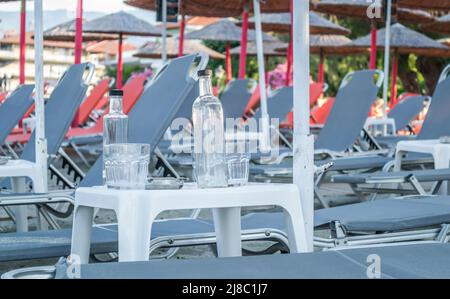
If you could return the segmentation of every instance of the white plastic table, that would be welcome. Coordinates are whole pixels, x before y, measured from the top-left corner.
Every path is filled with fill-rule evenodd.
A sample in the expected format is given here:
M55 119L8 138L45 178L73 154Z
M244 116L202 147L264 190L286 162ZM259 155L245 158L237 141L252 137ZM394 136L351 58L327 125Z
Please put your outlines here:
M21 193L26 192L26 183L25 178L27 177L32 180L34 192L44 192L45 190L43 177L41 173L41 169L34 163L29 161L23 160L10 160L6 165L0 165L0 177L10 177L12 181L12 187L14 192ZM21 232L28 231L27 206L15 206L14 209L16 220L16 227L17 231Z
M118 235L119 261L141 261L148 260L152 224L157 216L163 211L174 210L212 208L217 239L218 257L241 256L241 207L270 206L276 205L283 207L291 252L302 252L307 251L305 227L298 188L292 184L250 184L246 186L225 188L198 189L195 184L186 184L181 190L115 190L102 187L78 188L75 195L75 205L72 238L71 256L79 259L80 263L89 263L90 240L94 208L113 209L116 213L118 224Z
M404 156L407 152L414 152L418 153L431 154L434 161L434 165L435 169L449 168L450 162L450 144L442 143L438 140L413 140L409 141L402 141L398 142L396 149L395 162L394 171L401 171L401 166L402 160ZM448 183L444 182L440 190L448 190L447 184ZM448 191L444 192L448 194Z
M384 118L379 118L369 117L368 119L367 117L364 127L365 129L372 132L372 133L376 133L376 128L380 126L382 126L384 132L385 127L387 132L392 132L392 134L395 134L396 130L396 124L394 119L392 118L382 117ZM390 131L387 129L390 128Z

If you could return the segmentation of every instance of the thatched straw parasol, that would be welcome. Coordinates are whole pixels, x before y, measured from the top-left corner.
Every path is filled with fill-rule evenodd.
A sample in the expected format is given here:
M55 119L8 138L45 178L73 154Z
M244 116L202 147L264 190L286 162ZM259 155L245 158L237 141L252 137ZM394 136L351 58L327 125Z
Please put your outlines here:
M398 6L402 7L417 8L424 9L445 10L450 10L450 0L398 0Z
M324 18L313 12L310 12L310 30L311 34L327 34L346 35L351 33L351 31ZM263 30L268 31L280 32L289 33L291 29L291 22L290 13L266 13L261 15L262 22L262 26ZM249 19L249 27L254 29L254 17Z
M370 5L377 5L365 0L322 0L316 4L314 8L315 10L323 13L369 20L371 23L371 36L372 40L371 44L370 67L373 70L376 66L376 57L377 53L376 42L377 44L376 38L377 22L382 22L385 20L381 14L379 18L368 18L368 9ZM423 11L403 8L397 8L397 18L400 22L413 23L417 24L430 22L434 20L434 17L428 13ZM383 15L384 14L384 9L382 9L380 3L379 10Z
M358 48L351 46L352 40L344 36L340 35L310 35L310 54L319 54L320 56L319 68L318 77L318 82L324 82L324 71L325 55L347 55L366 54L370 53L368 48ZM276 51L286 51L287 46L276 48Z
M113 34L117 34L119 37L117 73L116 86L121 89L122 83L122 47L123 35L150 36L161 36L161 30L142 20L128 13L122 11L98 18L88 22L84 26L84 32L98 33Z
M437 32L446 34L450 34L450 14L445 15L439 18L433 22L428 24L425 24L421 26L424 30Z
M45 31L44 32L44 40L60 41L69 42L74 42L75 38L75 33L72 29L75 27L76 19L59 24ZM83 33L83 41L87 42L94 41L109 40L113 40L118 39L118 36L114 34L94 33ZM83 24L86 24L87 21L83 19Z
M222 1L212 0L182 0L182 5L183 13L187 15L194 16L217 17L236 17L241 15L245 0L226 0ZM289 10L290 0L272 0L261 2L261 12L288 12ZM125 3L131 6L151 10L156 10L156 0L126 0ZM251 0L250 2L250 10L253 6Z
M409 54L411 53L424 56L450 57L450 48L422 34L408 28L399 23L392 25L391 30L390 47L395 54L393 59L392 70L392 77L393 79L391 97L393 104L396 100L396 83L398 64L398 54ZM370 46L372 36L368 35L357 39L352 42L352 46L359 48L366 48ZM385 30L384 28L377 31L377 47L382 48L384 47L385 35Z
M201 52L206 53L210 57L216 59L225 59L225 55L224 55L209 48L204 45L199 41L188 40L185 41L184 54L191 54ZM162 44L159 42L148 42L142 46L133 56L141 58L150 58L157 59L161 58L163 49L162 48ZM168 57L173 58L178 56L178 46L179 40L175 38L167 38L167 53Z
M367 11L371 3L365 0L322 0L316 4L314 10L323 13L357 18L368 19ZM425 11L421 10L398 7L397 12L397 20L406 23L425 23L433 21L435 19L432 15ZM381 15L378 21L383 21L384 9L380 9Z
M202 40L221 41L226 42L226 72L227 82L231 80L232 71L231 66L230 46L230 42L236 42L241 40L242 28L238 26L232 21L228 19L224 18L219 21L209 25L199 30L190 33L185 36L186 39L195 39ZM250 30L248 33L248 39L251 41L255 41L256 37L256 34L254 30ZM269 35L263 33L263 41L275 41L275 39Z
M269 57L281 57L285 56L285 53L277 50L281 48L286 49L288 45L285 43L278 41L274 41L276 42L265 42L263 45L264 52L264 56ZM254 43L248 43L247 46L247 55L252 56L256 56L257 54L256 44ZM240 46L231 49L230 54L233 55L240 55Z
M445 39L441 39L437 41L445 45L446 46L450 47L450 38L443 38Z

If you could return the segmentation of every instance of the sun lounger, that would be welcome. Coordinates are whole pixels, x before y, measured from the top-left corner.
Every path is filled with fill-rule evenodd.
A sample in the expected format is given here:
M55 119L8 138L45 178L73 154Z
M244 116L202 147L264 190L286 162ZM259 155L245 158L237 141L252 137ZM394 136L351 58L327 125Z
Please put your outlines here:
M438 139L443 136L450 136L450 123L448 120L448 116L446 113L450 108L450 64L443 71L436 87L425 119L419 134L414 136L389 136L377 137L377 141L380 145L394 148L398 141L414 139L420 140L433 139Z
M4 102L0 107L0 124L1 128L0 133L0 144L4 143L9 134L22 118L23 116L33 103L32 93L34 89L34 85L21 85L6 98Z
M153 151L182 104L195 85L195 79L191 78L192 67L197 58L201 58L197 68L206 68L207 59L205 56L189 55L171 61L149 84L138 101L130 112L129 131L129 142L149 143ZM24 256L19 253L13 258L25 259L37 257L47 250L50 256L62 248L67 248L67 240L62 236L68 233L70 239L70 231L54 231L30 233L29 238L24 235L14 233L1 235L0 239L15 238L17 250L25 250ZM37 197L33 198L23 196L16 196L6 195L1 198L0 206L7 204L7 200L16 204L26 203L30 200L34 203L50 203L64 201L73 203L73 190L64 194L59 193L41 194ZM87 173L79 185L83 187L102 185L102 158L100 157ZM0 257L0 260L9 258L14 250L9 250L16 246L8 242L0 243L0 252L6 253L4 257ZM51 234L55 234L52 243L48 241ZM36 245L36 253L30 248ZM178 226L172 226L172 232ZM106 239L99 238L99 240L108 240L106 235Z
M256 83L254 80L246 79L238 79L230 82L220 97L222 104L224 116L224 119L231 118L240 118L244 113L246 106L252 95L253 91L256 87ZM250 83L253 85L249 88Z
M393 108L388 114L388 118L394 119L396 128L398 130L402 130L406 128L411 122L411 121L415 119L424 108L424 101L430 97L418 95L413 95L415 96L410 96L406 97L401 101L393 107Z
M361 279L374 278L368 276L368 256L377 255L380 259L381 264L379 278L389 279L398 278L450 278L450 271L447 266L450 261L450 246L441 244L428 244L430 245L401 246L378 248L368 248L339 251L278 255L213 259L209 258L203 259L179 260L148 262L140 262L93 264L81 265L81 278L117 278L190 279L266 279L347 278L357 278ZM55 277L62 278L67 277L66 267L62 266L56 270Z
M450 244L423 244L419 245L362 248L345 250L294 254L284 254L214 259L210 258L179 260L139 262L103 263L81 265L79 278L84 279L217 279L363 279L373 278L390 279L439 279L450 278L450 271L448 265L450 261ZM63 279L74 278L68 276L69 271L63 259L54 266L29 268L14 270L4 274L1 278L32 278ZM379 273L370 271L369 266L374 265L374 261L370 257L379 258L380 264Z
M67 167L74 179L77 179L83 174L75 165L70 163L59 150L65 134L69 128L77 109L85 95L86 90L95 70L93 65L89 63L72 65L62 76L56 85L45 108L45 132L47 140L47 152L50 160L49 167L52 177L55 175L60 179L64 179L64 175L52 165L52 162L58 154L62 154L63 166ZM19 159L35 162L35 133L33 132L30 137L28 142L24 147ZM10 202L9 199L12 194L1 194L0 206L8 206ZM0 184L2 188L10 189L11 185L9 179L4 179ZM27 198L27 204L33 204L33 200Z
M109 89L110 85L111 79L107 78L99 82L91 91L89 95L85 99L80 106L79 110L73 125L74 126L84 125L88 121L91 114L100 100L103 98Z

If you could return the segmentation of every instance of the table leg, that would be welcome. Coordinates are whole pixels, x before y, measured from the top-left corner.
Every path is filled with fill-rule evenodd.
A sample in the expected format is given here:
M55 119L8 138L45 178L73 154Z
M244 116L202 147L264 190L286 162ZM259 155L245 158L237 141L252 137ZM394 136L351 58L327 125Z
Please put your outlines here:
M437 154L433 155L435 169L442 169L449 168L449 158L447 155L443 154ZM439 190L438 194L444 195L448 195L449 193L449 186L448 181L444 181L441 186Z
M13 209L15 215L16 221L16 230L19 232L27 232L28 230L28 207L25 205L21 205L19 206L14 206ZM11 179L13 191L16 193L25 193L26 191L26 178L22 177L12 177Z
M141 261L145 261L149 260L150 250L150 243L152 223L156 216L152 216L151 212L147 213L143 213L142 211L138 211L138 205L131 205L126 208L120 207L122 208L117 212L118 226L118 234L119 262ZM136 209L136 211L129 211L132 210Z
M396 172L401 171L401 165L403 157L403 155L406 153L403 151L397 151L395 157L394 171Z
M285 225L286 225L289 243L290 253L296 253L312 251L313 247L313 244L308 244L305 220L303 216L302 207L298 203L298 199L288 204L283 206L284 210Z
M72 231L71 256L77 256L81 264L85 264L89 263L90 244L91 238L91 233L93 221L93 208L84 206L76 206L74 211L73 226Z
M242 255L241 234L241 208L214 208L213 213L214 223L217 241L217 248L219 257L227 257L240 256Z

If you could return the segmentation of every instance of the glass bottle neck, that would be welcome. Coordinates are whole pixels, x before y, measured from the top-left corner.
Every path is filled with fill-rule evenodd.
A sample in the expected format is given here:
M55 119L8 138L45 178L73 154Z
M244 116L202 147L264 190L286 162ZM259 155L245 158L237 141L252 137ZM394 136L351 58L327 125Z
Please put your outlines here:
M213 93L211 79L209 76L201 76L203 77L199 77L199 95L201 96L208 95L212 95Z
M111 96L110 99L110 113L123 113L123 110L122 97L118 96Z

